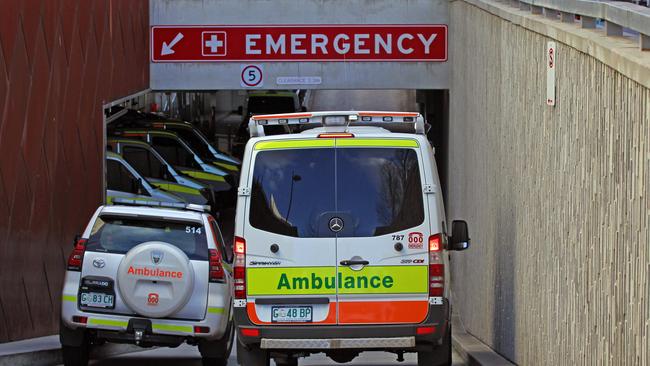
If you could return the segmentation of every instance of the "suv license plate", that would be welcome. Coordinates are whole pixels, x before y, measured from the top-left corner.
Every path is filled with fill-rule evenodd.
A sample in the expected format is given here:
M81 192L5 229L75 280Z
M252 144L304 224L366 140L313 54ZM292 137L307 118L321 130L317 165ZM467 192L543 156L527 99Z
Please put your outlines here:
M80 304L83 306L103 308L114 308L114 295L106 293L96 292L81 292L80 295Z
M312 318L313 312L312 306L273 306L271 312L271 318L272 322L312 322Z

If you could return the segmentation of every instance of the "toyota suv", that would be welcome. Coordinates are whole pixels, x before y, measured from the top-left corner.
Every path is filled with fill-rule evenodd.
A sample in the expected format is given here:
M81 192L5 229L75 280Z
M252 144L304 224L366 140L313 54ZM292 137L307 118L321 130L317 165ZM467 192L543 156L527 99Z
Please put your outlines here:
M425 123L420 113L382 112L316 112L296 114L253 116L249 124L251 138L245 149L238 197L234 247L234 310L238 344L238 361L244 366L267 366L272 357L278 365L297 365L297 358L324 351L335 362L349 362L363 351L382 350L396 353L400 361L405 352L416 352L419 366L447 365L451 364L451 337L448 250L464 250L470 245L465 221L453 221L449 234L432 147L425 136ZM265 128L277 125L295 125L304 131L298 134L265 136Z
M99 346L105 342L132 343L143 347L160 346L176 347L185 342L198 346L204 365L225 366L230 353L234 331L231 315L231 301L232 283L230 269L232 254L225 244L216 221L201 206L158 202L142 202L115 198L113 206L102 206L97 209L83 233L76 240L67 264L62 297L60 337L65 365L87 365L90 347Z

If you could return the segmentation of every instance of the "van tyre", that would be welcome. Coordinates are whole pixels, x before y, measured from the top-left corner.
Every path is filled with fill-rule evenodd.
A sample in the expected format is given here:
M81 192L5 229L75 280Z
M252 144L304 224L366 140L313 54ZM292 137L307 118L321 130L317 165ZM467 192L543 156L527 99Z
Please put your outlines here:
M263 350L257 345L253 345L245 346L238 338L237 343L237 358L239 365L244 366L270 366L270 359L268 351Z
M417 358L418 366L452 366L452 343L451 339L452 329L450 324L443 339L442 344L427 351L417 351Z
M232 321L230 321L226 330L222 338L215 340L201 340L198 344L199 351L202 356L202 366L226 366L228 362L228 359L231 353L234 339L234 326Z

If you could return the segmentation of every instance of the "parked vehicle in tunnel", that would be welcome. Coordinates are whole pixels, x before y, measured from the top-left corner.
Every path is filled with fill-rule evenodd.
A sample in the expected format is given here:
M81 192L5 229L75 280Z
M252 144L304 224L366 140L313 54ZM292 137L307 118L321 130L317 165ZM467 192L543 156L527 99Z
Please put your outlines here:
M240 111L243 116L242 121L238 129L233 143L232 150L233 155L241 159L244 153L244 148L249 138L248 123L251 116L256 115L286 113L292 113L306 110L300 104L299 95L292 91L265 91L261 92L253 92L247 95L246 107L240 107ZM291 133L290 127L286 125L278 125L267 128L267 135Z
M109 151L106 154L106 200L109 205L117 198L128 198L143 201L156 201L182 203L187 203L182 197L155 187L144 177L140 174L125 160L119 155Z
M212 164L204 161L198 155L192 148L175 133L156 129L134 129L126 128L118 130L112 132L113 137L120 138L138 139L149 144L168 162L178 171L187 176L211 187L214 193L215 201L215 209L220 210L231 208L234 206L236 194L235 189L236 182L234 176Z
M159 115L151 113L144 113L132 110L127 110L127 113L112 123L109 129L140 128L150 128L166 130L176 133L182 139L205 161L213 164L232 175L237 179L239 174L239 169L241 164L240 160L224 152L219 150L202 134L200 130L188 122L169 119Z
M181 174L147 143L142 141L131 139L118 139L112 138L107 140L107 147L113 152L121 156L148 181L152 185L181 197L188 203L203 205L209 205L214 208L215 202L212 190L209 186L191 178Z
M132 200L116 199L114 206L102 206L97 209L82 234L75 239L74 248L68 260L62 295L60 336L64 365L69 366L87 365L89 351L105 342L130 343L144 347L161 346L176 347L183 343L197 345L203 360L203 365L225 366L232 347L234 330L231 315L232 302L231 297L232 277L231 272L232 252L226 246L216 220L199 205L152 202L143 203Z
M323 351L336 362L349 362L362 351L383 350L396 353L400 360L404 352L417 352L419 366L451 365L451 315L448 251L468 249L470 243L465 221L454 221L448 234L441 189L432 147L424 134L425 122L419 113L385 112L313 112L313 113L253 116L248 124L252 137L245 149L238 200L234 245L234 310L238 344L238 361L244 366L267 366L271 357L279 365L296 365L298 358ZM282 124L313 127L298 134L265 136L265 128ZM412 133L389 132L406 129Z

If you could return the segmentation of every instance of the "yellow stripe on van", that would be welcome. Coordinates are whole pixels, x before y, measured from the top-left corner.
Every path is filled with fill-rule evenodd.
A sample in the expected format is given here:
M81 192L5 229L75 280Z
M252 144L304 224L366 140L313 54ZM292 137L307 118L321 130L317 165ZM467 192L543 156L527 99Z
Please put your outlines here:
M213 174L203 172L195 171L182 171L182 173L183 173L193 178L194 178L213 181L218 181L225 182L225 178L222 176L220 176Z
M247 268L247 277L248 295L254 296L267 295L305 295L309 294L332 295L337 293L336 289L338 285L338 294L412 294L428 292L428 266L366 266L362 270L354 271L347 267L340 267L337 274L337 267L302 267L280 268Z
M257 150L285 149L298 148L310 148L331 147L335 146L335 139L321 139L299 140L287 139L289 140L282 140L262 141L255 144L254 149Z
M323 295L330 294L336 294L336 289L333 281L336 274L336 267L292 267L290 268L247 268L247 285L248 295L256 296L259 295L294 295L319 294Z
M215 314L223 314L225 311L226 310L222 307L209 307L208 309L208 313Z
M173 192L186 193L194 195L201 195L200 190L196 189L186 186L178 184L157 182L149 182L153 185L159 188L165 189L165 190Z
M340 138L342 139L337 139L336 144L337 147L400 147L417 148L419 145L417 141L412 139L376 139L354 138Z
M238 166L231 164L224 163L220 162L212 162L216 165L220 167L228 170L237 172L239 170Z

